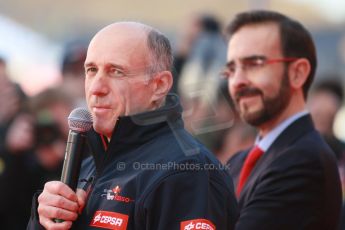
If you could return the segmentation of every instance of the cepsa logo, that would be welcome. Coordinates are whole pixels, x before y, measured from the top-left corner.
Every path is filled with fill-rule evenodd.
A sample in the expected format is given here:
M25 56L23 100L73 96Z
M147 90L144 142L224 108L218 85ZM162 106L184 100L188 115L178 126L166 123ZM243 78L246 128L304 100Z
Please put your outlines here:
M216 230L216 228L213 223L208 220L204 219L192 219L194 220L190 220L181 222L180 229L183 230Z
M97 211L94 216L90 224L90 226L103 228L107 229L122 230L126 230L128 221L128 215L125 215L120 213L104 211Z

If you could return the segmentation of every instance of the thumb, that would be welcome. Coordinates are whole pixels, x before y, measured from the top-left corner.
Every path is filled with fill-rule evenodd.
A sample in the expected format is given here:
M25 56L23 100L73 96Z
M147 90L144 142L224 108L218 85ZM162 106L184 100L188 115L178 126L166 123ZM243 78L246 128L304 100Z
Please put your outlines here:
M77 196L77 200L79 207L78 212L80 215L85 205L86 201L87 193L82 189L77 189L77 193L76 191Z

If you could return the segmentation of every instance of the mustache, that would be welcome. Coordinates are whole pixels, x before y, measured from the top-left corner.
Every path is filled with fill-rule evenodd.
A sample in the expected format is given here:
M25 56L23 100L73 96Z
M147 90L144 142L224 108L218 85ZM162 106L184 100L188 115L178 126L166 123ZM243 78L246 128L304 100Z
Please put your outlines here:
M246 87L248 88L243 88L236 92L235 95L235 99L238 100L241 98L239 97L247 96L262 95L262 93L259 89L255 88L250 88Z

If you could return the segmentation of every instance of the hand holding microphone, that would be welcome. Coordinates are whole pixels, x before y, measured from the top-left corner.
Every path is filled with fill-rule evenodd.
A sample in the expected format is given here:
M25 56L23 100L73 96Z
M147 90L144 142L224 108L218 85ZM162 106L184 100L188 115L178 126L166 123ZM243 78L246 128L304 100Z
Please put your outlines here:
M92 118L90 113L86 109L78 108L72 111L68 118L68 122L70 130L66 147L65 158L61 177L61 181L54 181L46 183L43 191L38 198L39 207L38 205L39 221L46 229L68 229L72 226L72 221L76 220L81 207L85 205L86 193L82 190L75 191L77 186L81 162L86 140L86 132L92 128Z

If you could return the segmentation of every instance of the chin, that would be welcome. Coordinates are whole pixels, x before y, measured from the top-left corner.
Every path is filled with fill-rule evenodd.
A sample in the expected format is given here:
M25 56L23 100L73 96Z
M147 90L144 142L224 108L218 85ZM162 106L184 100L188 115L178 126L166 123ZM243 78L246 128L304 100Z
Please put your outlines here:
M255 127L257 127L267 122L273 118L273 116L265 111L261 110L262 111L257 111L254 113L248 113L242 116L243 119L249 124Z
M260 125L263 121L264 117L264 115L263 111L259 110L259 111L248 112L250 111L242 112L241 115L242 119L252 126L256 126Z
M94 122L93 125L94 130L98 133L106 136L110 137L112 132L113 132L114 126L116 124L107 124L104 122L103 121L100 125L98 122Z

